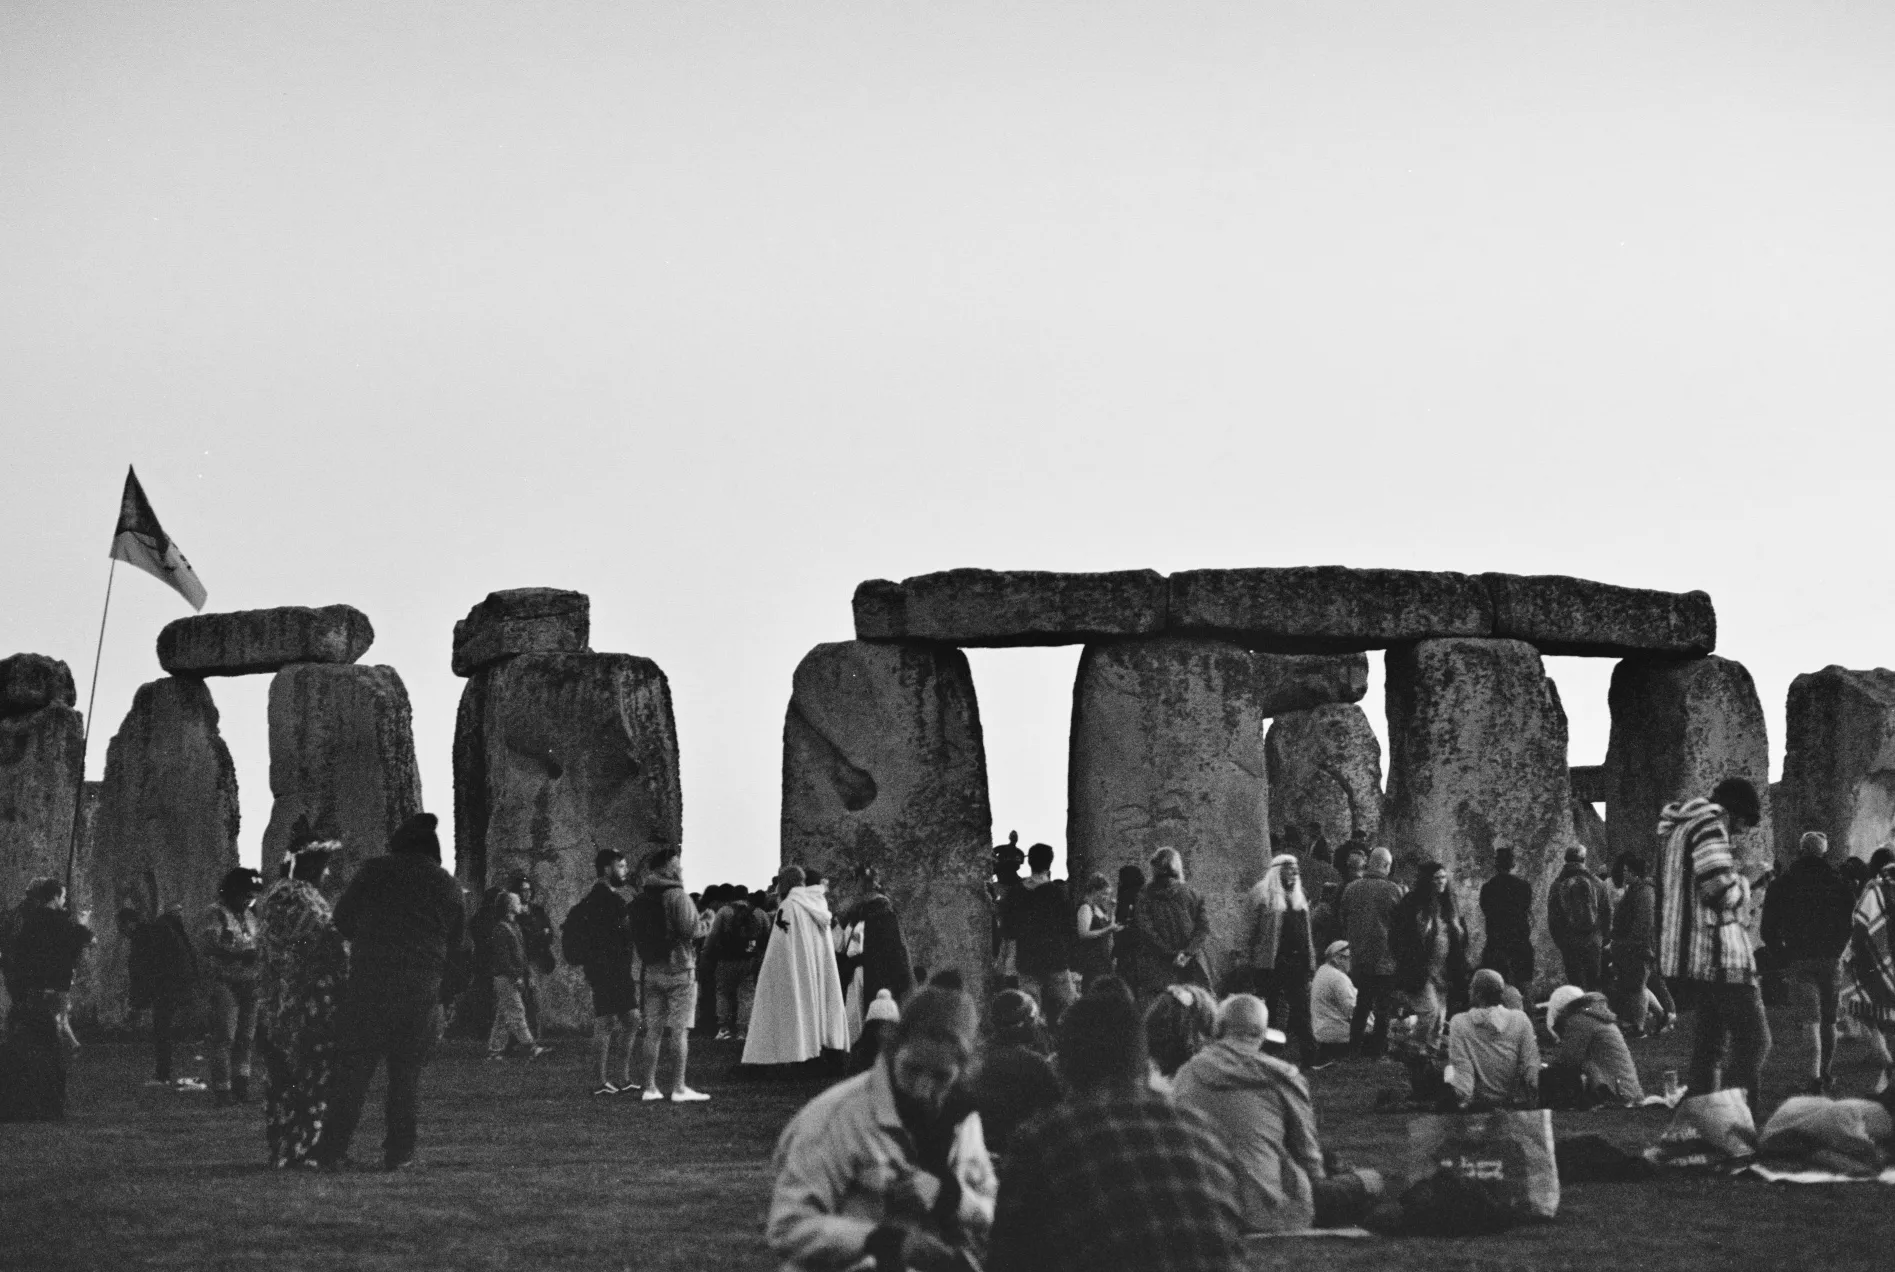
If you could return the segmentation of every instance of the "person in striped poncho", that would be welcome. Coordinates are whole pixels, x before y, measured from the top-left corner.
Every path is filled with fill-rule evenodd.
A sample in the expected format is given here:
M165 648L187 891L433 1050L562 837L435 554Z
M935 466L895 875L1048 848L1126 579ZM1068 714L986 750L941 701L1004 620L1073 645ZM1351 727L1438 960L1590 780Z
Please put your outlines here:
M1659 877L1660 906L1659 967L1665 978L1698 981L1698 1005L1688 1083L1689 1095L1704 1095L1726 1086L1743 1088L1754 1114L1759 1106L1762 1069L1772 1043L1745 921L1750 891L1748 879L1737 870L1730 837L1757 826L1762 818L1757 793L1747 780L1733 777L1719 784L1709 797L1665 806L1656 831L1662 842Z

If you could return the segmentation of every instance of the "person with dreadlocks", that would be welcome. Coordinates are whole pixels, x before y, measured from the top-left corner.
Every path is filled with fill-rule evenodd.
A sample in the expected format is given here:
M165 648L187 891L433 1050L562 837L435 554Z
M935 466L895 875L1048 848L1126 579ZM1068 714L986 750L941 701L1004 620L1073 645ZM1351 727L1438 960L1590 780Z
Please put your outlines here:
M347 951L333 924L331 906L320 889L331 860L342 844L332 837L321 837L301 818L291 835L289 873L267 889L257 906L262 956L257 1014L263 1026L266 1135L271 1167L316 1167L316 1151L327 1114L336 1064L336 1008L347 970Z
M1270 1019L1282 1022L1289 1037L1296 1042L1304 1066L1317 1061L1317 1046L1311 1029L1310 992L1314 961L1310 911L1301 880L1299 858L1287 853L1274 857L1262 878L1248 893L1245 945L1256 995L1266 1003Z
M237 866L226 873L219 886L218 899L201 915L196 930L202 962L209 976L212 1017L209 1063L215 1104L219 1107L247 1101L257 1017L257 999L261 958L259 922L253 906L265 887L259 870Z
M1737 868L1730 838L1760 824L1760 801L1752 784L1736 776L1720 782L1710 795L1664 807L1656 831L1662 842L1658 887L1660 897L1659 964L1662 976L1698 981L1699 993L1687 1094L1704 1096L1724 1086L1744 1088L1753 1114L1759 1107L1762 1069L1772 1043L1760 990L1760 980L1745 921L1750 899L1750 882Z

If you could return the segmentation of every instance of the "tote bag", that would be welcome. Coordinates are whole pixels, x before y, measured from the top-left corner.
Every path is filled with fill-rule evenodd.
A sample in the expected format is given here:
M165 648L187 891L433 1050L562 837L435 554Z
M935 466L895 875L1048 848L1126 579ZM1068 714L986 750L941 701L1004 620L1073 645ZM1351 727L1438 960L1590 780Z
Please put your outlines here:
M1557 1214L1560 1194L1550 1111L1544 1110L1418 1116L1409 1122L1409 1178L1427 1178L1443 1168L1487 1184L1512 1211L1524 1218L1551 1219Z

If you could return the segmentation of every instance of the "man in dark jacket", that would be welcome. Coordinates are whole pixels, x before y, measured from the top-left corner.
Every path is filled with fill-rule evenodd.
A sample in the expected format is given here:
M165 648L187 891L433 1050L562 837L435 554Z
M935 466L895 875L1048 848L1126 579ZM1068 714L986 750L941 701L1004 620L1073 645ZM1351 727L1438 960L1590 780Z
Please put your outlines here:
M1837 1037L1840 959L1849 943L1855 892L1827 860L1828 840L1822 832L1812 831L1801 835L1798 859L1770 885L1765 897L1761 922L1761 938L1788 972L1797 1017L1812 1034L1812 1076L1808 1091L1813 1094L1833 1093L1832 1069Z
M1018 975L1020 989L1034 997L1046 1019L1055 1025L1062 1011L1076 996L1070 971L1070 952L1073 911L1064 881L1053 880L1050 875L1054 854L1050 845L1036 842L1028 850L1029 877L1013 889L1001 900L1000 917L1003 941L1000 962L1004 969L1011 953L1012 970Z
M88 927L66 911L66 890L58 879L43 876L30 882L17 924L5 949L5 981L10 1001L5 1042L0 1048L0 1120L53 1120L64 1116L67 1053L76 1045L69 1026L70 992L77 964L95 937Z
M633 1089L633 1046L638 1027L638 996L633 970L633 954L626 900L619 892L629 881L629 865L623 853L606 847L595 854L595 885L568 913L561 939L568 964L580 967L590 988L594 1013L593 1045L598 1075L594 1096L614 1096ZM610 1078L610 1058L614 1037L622 1040L621 1075L615 1084Z
M1500 973L1505 983L1515 986L1524 995L1531 994L1535 973L1535 959L1532 935L1533 885L1514 875L1515 855L1511 848L1502 847L1495 851L1495 874L1480 888L1479 901L1485 924L1485 937L1480 966Z
M1589 993L1603 989L1603 954L1607 936L1611 930L1611 897L1604 883L1587 868L1585 846L1576 844L1566 850L1564 867L1549 889L1547 906L1550 934L1564 961L1568 982Z
M195 952L180 915L171 911L146 920L138 909L129 907L120 910L117 916L118 929L128 944L129 1007L134 1012L151 1009L154 1076L146 1085L174 1085L172 1042L174 1024L181 1012L187 1011L196 980Z
M1614 867L1625 891L1615 909L1611 942L1613 981L1610 997L1612 1008L1628 1037L1647 1032L1647 985L1662 986L1656 971L1656 893L1643 858L1627 852L1620 857Z
M681 882L681 849L670 845L654 850L646 860L646 882L631 911L633 937L641 963L639 979L642 1026L638 1040L643 1101L666 1099L658 1084L661 1047L672 1057L673 1088L669 1098L674 1103L701 1102L711 1098L687 1085L688 1032L696 1013L695 939L698 911Z
M374 1071L385 1058L388 1065L384 1167L395 1171L413 1164L416 1141L420 1072L442 1030L444 993L459 990L451 981L468 957L461 892L453 877L441 867L435 816L421 812L406 820L390 839L387 855L365 862L334 908L334 926L350 946L350 976L337 1013L338 1074L329 1121L323 1137L321 1165L328 1170L349 1169L348 1151Z
M523 983L522 996L529 1028L537 1039L542 1036L537 979L552 975L557 967L553 926L549 914L540 900L536 884L523 871L513 875L509 890L520 899L523 907L515 919L522 938L528 971Z

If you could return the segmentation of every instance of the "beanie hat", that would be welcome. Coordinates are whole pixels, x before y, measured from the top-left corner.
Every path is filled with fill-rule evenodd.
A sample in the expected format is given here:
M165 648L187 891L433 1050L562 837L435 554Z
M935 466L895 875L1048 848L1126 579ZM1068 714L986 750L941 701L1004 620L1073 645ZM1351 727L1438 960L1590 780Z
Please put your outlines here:
M1035 1022L1039 1017L1038 1005L1031 996L1017 989L1009 989L1001 992L993 999L990 1010L994 1027L999 1030L1010 1029Z
M880 989L865 1014L865 1022L874 1022L878 1021L892 1023L900 1020L900 1012L888 989Z
M1548 1001L1546 1009L1546 1021L1548 1029L1554 1036L1558 1036L1558 1023L1562 1014L1568 1006L1584 996L1584 991L1574 985L1563 985L1553 991Z
M404 821L391 837L388 843L388 851L392 854L409 853L431 857L438 862L441 856L440 844L436 832L438 818L433 814L424 812L415 814Z

